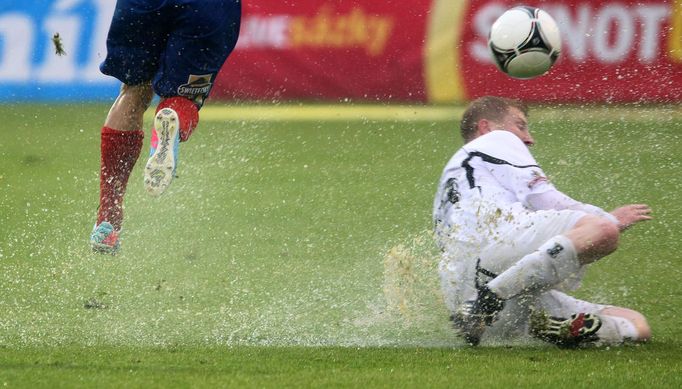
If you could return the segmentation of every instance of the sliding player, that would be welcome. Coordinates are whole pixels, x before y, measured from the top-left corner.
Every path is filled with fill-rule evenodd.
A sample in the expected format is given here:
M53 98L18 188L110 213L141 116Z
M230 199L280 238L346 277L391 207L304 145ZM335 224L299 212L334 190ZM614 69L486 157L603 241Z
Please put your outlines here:
M597 341L607 344L617 344L627 341L646 341L650 336L650 329L645 318L638 312L628 309L582 301L565 294L563 290L576 288L588 264L600 259L616 250L621 232L639 222L651 219L649 207L643 204L626 205L609 213L598 207L576 201L556 189L548 180L527 148L535 143L528 129L527 106L516 100L494 97L483 97L472 102L464 113L461 123L461 133L465 143L447 163L440 180L433 211L437 240L444 253L439 269L447 306L451 310L453 323L470 345L477 345L483 339L496 338L504 340L531 335L559 345L576 346Z

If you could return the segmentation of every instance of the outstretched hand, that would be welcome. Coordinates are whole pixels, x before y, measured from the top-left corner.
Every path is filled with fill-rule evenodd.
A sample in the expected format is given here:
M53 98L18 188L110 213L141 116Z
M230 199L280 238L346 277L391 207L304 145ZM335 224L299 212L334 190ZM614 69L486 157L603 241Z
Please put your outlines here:
M619 229L622 231L641 221L652 220L651 209L647 204L630 204L617 208L610 212L619 222Z

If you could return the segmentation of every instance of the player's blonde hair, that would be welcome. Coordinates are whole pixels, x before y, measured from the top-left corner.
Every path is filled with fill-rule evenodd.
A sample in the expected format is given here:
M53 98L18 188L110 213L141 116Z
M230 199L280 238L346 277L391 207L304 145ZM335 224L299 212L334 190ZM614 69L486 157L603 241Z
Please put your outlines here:
M493 121L501 121L507 115L509 108L516 108L522 112L527 118L528 114L528 106L520 100L508 98L492 96L484 96L472 101L468 106L463 114L460 126L461 135L465 142L473 140L478 129L477 125L480 119L487 119Z

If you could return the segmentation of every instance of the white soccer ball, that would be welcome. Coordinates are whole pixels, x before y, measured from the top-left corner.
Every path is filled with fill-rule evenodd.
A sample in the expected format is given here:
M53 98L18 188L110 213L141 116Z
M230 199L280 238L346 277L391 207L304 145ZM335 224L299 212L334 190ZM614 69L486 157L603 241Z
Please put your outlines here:
M512 77L522 79L529 79L545 74L552 66L559 56L561 48L561 39L558 25L548 13L538 8L526 6L518 6L504 12L492 25L488 40L488 44L495 63L500 70Z

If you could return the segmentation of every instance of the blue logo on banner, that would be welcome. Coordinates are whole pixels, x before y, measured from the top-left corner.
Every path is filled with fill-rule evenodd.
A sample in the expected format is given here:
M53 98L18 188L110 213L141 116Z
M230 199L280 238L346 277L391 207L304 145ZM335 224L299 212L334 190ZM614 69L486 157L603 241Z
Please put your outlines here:
M48 0L10 1L2 0L0 4L0 101L35 101L113 99L118 93L119 81L100 73L99 66L106 54L106 36L117 0ZM56 55L52 40L54 33L59 33L66 55Z

